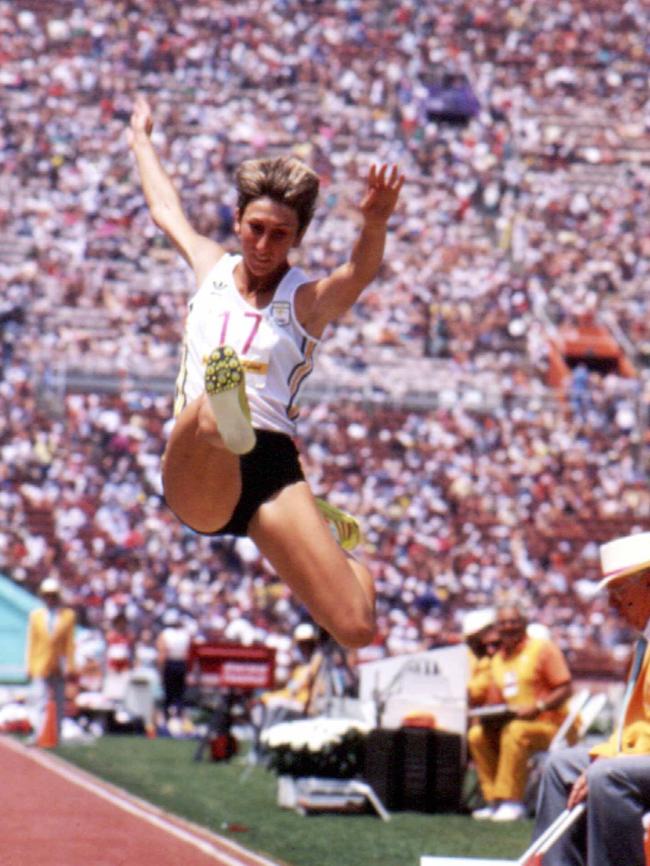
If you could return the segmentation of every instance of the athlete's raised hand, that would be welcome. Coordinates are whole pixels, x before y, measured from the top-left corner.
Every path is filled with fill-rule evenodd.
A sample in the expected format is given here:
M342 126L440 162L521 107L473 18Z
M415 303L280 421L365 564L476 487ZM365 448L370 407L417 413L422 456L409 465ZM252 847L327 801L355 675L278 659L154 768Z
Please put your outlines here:
M136 138L141 135L150 136L153 128L153 117L150 105L144 96L138 95L136 98L130 120L130 126L127 130L127 139L129 146L133 146Z
M393 212L397 203L399 194L404 182L404 177L394 164L390 170L386 163L378 167L373 164L370 169L367 184L367 188L359 207L366 223L386 223Z

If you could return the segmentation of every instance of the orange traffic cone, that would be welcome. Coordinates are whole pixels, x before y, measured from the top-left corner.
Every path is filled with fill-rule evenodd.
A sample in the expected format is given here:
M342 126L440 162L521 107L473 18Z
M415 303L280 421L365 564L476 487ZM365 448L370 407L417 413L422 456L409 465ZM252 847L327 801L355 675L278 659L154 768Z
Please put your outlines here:
M37 739L37 745L42 748L56 748L58 743L57 705L55 699L49 698L47 704L45 718Z

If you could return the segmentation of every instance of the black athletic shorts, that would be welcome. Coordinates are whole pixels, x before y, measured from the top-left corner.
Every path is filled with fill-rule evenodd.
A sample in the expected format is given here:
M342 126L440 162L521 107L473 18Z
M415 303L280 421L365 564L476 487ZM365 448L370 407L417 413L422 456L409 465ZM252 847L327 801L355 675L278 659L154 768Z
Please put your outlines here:
M226 535L247 536L250 521L260 506L289 484L305 480L300 463L297 449L292 439L286 434L264 430L256 429L256 443L252 451L240 457L240 467L242 483L242 492L230 520L218 531L211 533L200 533L215 536Z

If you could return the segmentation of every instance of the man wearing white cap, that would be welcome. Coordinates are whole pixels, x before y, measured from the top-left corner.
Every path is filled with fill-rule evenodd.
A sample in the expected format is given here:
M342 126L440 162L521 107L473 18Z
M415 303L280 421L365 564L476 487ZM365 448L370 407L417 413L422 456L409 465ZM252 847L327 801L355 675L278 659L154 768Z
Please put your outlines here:
M317 678L323 662L323 654L318 648L318 632L312 623L302 622L294 629L293 638L299 661L293 668L287 682L283 688L265 693L261 696L261 702L265 709L263 727L283 719L305 715L308 711L315 697L314 690Z
M540 790L534 836L538 837L565 810L586 801L586 814L569 829L543 858L545 866L644 866L642 817L650 808L650 655L647 651L647 642L650 635L650 531L624 537L602 545L600 550L603 578L598 587L608 591L610 602L624 620L641 635L637 643L618 722L609 740L589 750L580 746L559 751L551 755L545 769Z
M61 724L64 712L65 688L66 680L75 675L75 643L74 634L76 618L73 609L61 606L61 586L56 578L47 578L40 585L40 594L45 604L31 612L28 624L26 662L28 674L31 678L35 705L34 718L35 741L37 741L44 725L48 700L54 698L57 710L57 736L60 736Z
M498 635L495 628L496 612L493 607L474 610L467 613L463 619L462 626L463 637L468 648L469 660L468 701L471 707L490 702L488 695L492 681L490 670L490 662L498 646Z

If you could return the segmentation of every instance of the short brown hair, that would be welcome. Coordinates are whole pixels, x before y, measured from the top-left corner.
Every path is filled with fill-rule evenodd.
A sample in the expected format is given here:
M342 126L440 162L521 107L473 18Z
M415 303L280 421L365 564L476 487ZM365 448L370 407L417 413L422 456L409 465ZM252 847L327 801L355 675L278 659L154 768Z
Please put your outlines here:
M267 197L294 210L298 219L298 236L302 237L312 218L319 189L319 176L298 158L291 156L245 160L238 168L236 174L239 213L242 215L247 205L256 199Z

